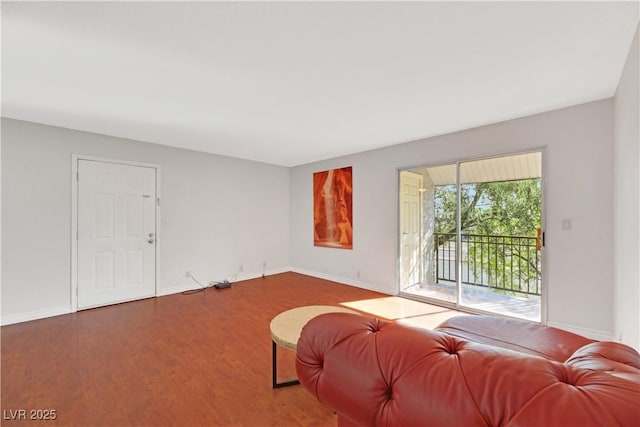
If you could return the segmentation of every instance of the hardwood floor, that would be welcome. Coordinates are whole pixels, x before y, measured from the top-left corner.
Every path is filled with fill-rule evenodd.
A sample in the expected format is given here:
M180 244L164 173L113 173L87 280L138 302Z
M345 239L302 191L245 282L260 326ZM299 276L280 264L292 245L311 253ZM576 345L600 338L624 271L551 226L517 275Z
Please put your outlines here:
M271 390L271 343L269 323L280 312L303 305L336 305L341 302L385 296L377 293L293 273L285 273L264 278L235 283L231 289L219 290L211 289L191 295L173 295L95 309L1 328L1 388L2 425L111 426L335 426L335 416L300 386ZM295 378L294 353L278 348L279 380ZM56 421L9 420L19 409L32 410L55 410Z

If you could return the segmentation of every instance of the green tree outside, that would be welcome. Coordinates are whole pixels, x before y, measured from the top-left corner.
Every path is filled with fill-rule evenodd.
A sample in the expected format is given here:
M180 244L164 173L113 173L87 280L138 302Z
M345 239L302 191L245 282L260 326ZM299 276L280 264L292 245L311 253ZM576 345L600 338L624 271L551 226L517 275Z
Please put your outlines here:
M463 241L463 262L468 264L468 281L503 290L507 289L517 293L540 293L539 285L541 276L540 255L535 245L536 232L541 225L541 188L539 179L466 184L460 185L461 197L461 226ZM456 185L446 185L435 187L435 232L440 233L437 247L456 238Z

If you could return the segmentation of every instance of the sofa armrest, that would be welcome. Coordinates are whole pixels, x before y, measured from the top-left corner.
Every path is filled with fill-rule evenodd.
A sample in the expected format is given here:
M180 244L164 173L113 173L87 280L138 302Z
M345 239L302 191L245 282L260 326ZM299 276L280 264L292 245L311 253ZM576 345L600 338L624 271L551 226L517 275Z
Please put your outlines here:
M457 345L465 343L443 334L429 333L433 339L422 339L422 334L394 323L351 314L332 313L316 317L306 324L297 345L296 368L299 380L319 401L335 410L342 421L340 425L378 426L383 425L411 426L426 413L431 413L432 425L463 425L468 426L485 425L482 417L473 406L467 390L456 386L451 388L448 393L440 393L439 388L446 389L448 384L464 384L464 379L457 365L457 361L450 357L450 351L456 351ZM441 410L448 405L456 414L456 423L450 417L450 410ZM426 363L435 369L413 369Z
M603 341L589 344L577 350L566 362L569 365L583 369L606 372L619 377L628 379L635 382L640 386L640 354L634 349L626 345L620 343Z
M595 341L567 331L522 320L492 316L472 315L463 315L451 318L438 325L435 330L468 340L504 348L542 357L562 363L578 349Z

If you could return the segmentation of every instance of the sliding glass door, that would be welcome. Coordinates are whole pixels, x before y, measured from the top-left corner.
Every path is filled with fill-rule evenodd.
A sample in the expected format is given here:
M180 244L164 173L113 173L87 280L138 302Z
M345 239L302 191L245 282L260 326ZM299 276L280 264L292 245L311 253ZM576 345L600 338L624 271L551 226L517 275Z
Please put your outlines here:
M399 176L399 293L415 298L424 299L473 311L490 312L537 321L541 321L542 271L542 214L542 170L541 151L523 154L401 170Z

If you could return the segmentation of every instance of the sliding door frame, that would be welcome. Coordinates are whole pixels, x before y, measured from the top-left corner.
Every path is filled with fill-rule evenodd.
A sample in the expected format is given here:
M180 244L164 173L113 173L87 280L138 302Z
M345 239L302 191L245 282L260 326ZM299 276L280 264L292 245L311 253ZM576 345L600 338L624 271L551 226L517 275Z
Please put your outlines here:
M460 165L464 163L535 153L541 153L541 174L540 183L541 191L540 224L543 234L543 243L540 249L542 270L541 277L540 314L540 324L547 325L547 308L549 291L550 287L547 278L547 266L545 253L546 245L545 239L546 219L546 178L547 158L546 145L522 150L499 153L483 156L478 156L448 161L429 163L422 163L410 166L398 167L396 171L397 186L396 239L397 244L396 265L396 273L397 295L406 298L416 300L465 312L477 314L487 314L495 316L510 317L503 314L476 309L461 304L462 290L461 282L462 272L462 262L461 251L462 231L460 226L461 210L460 173ZM404 171L412 171L419 168L429 168L454 165L456 169L456 281L456 301L452 302L409 293L402 290L401 275L401 228L400 221L401 215L400 190L400 174Z

